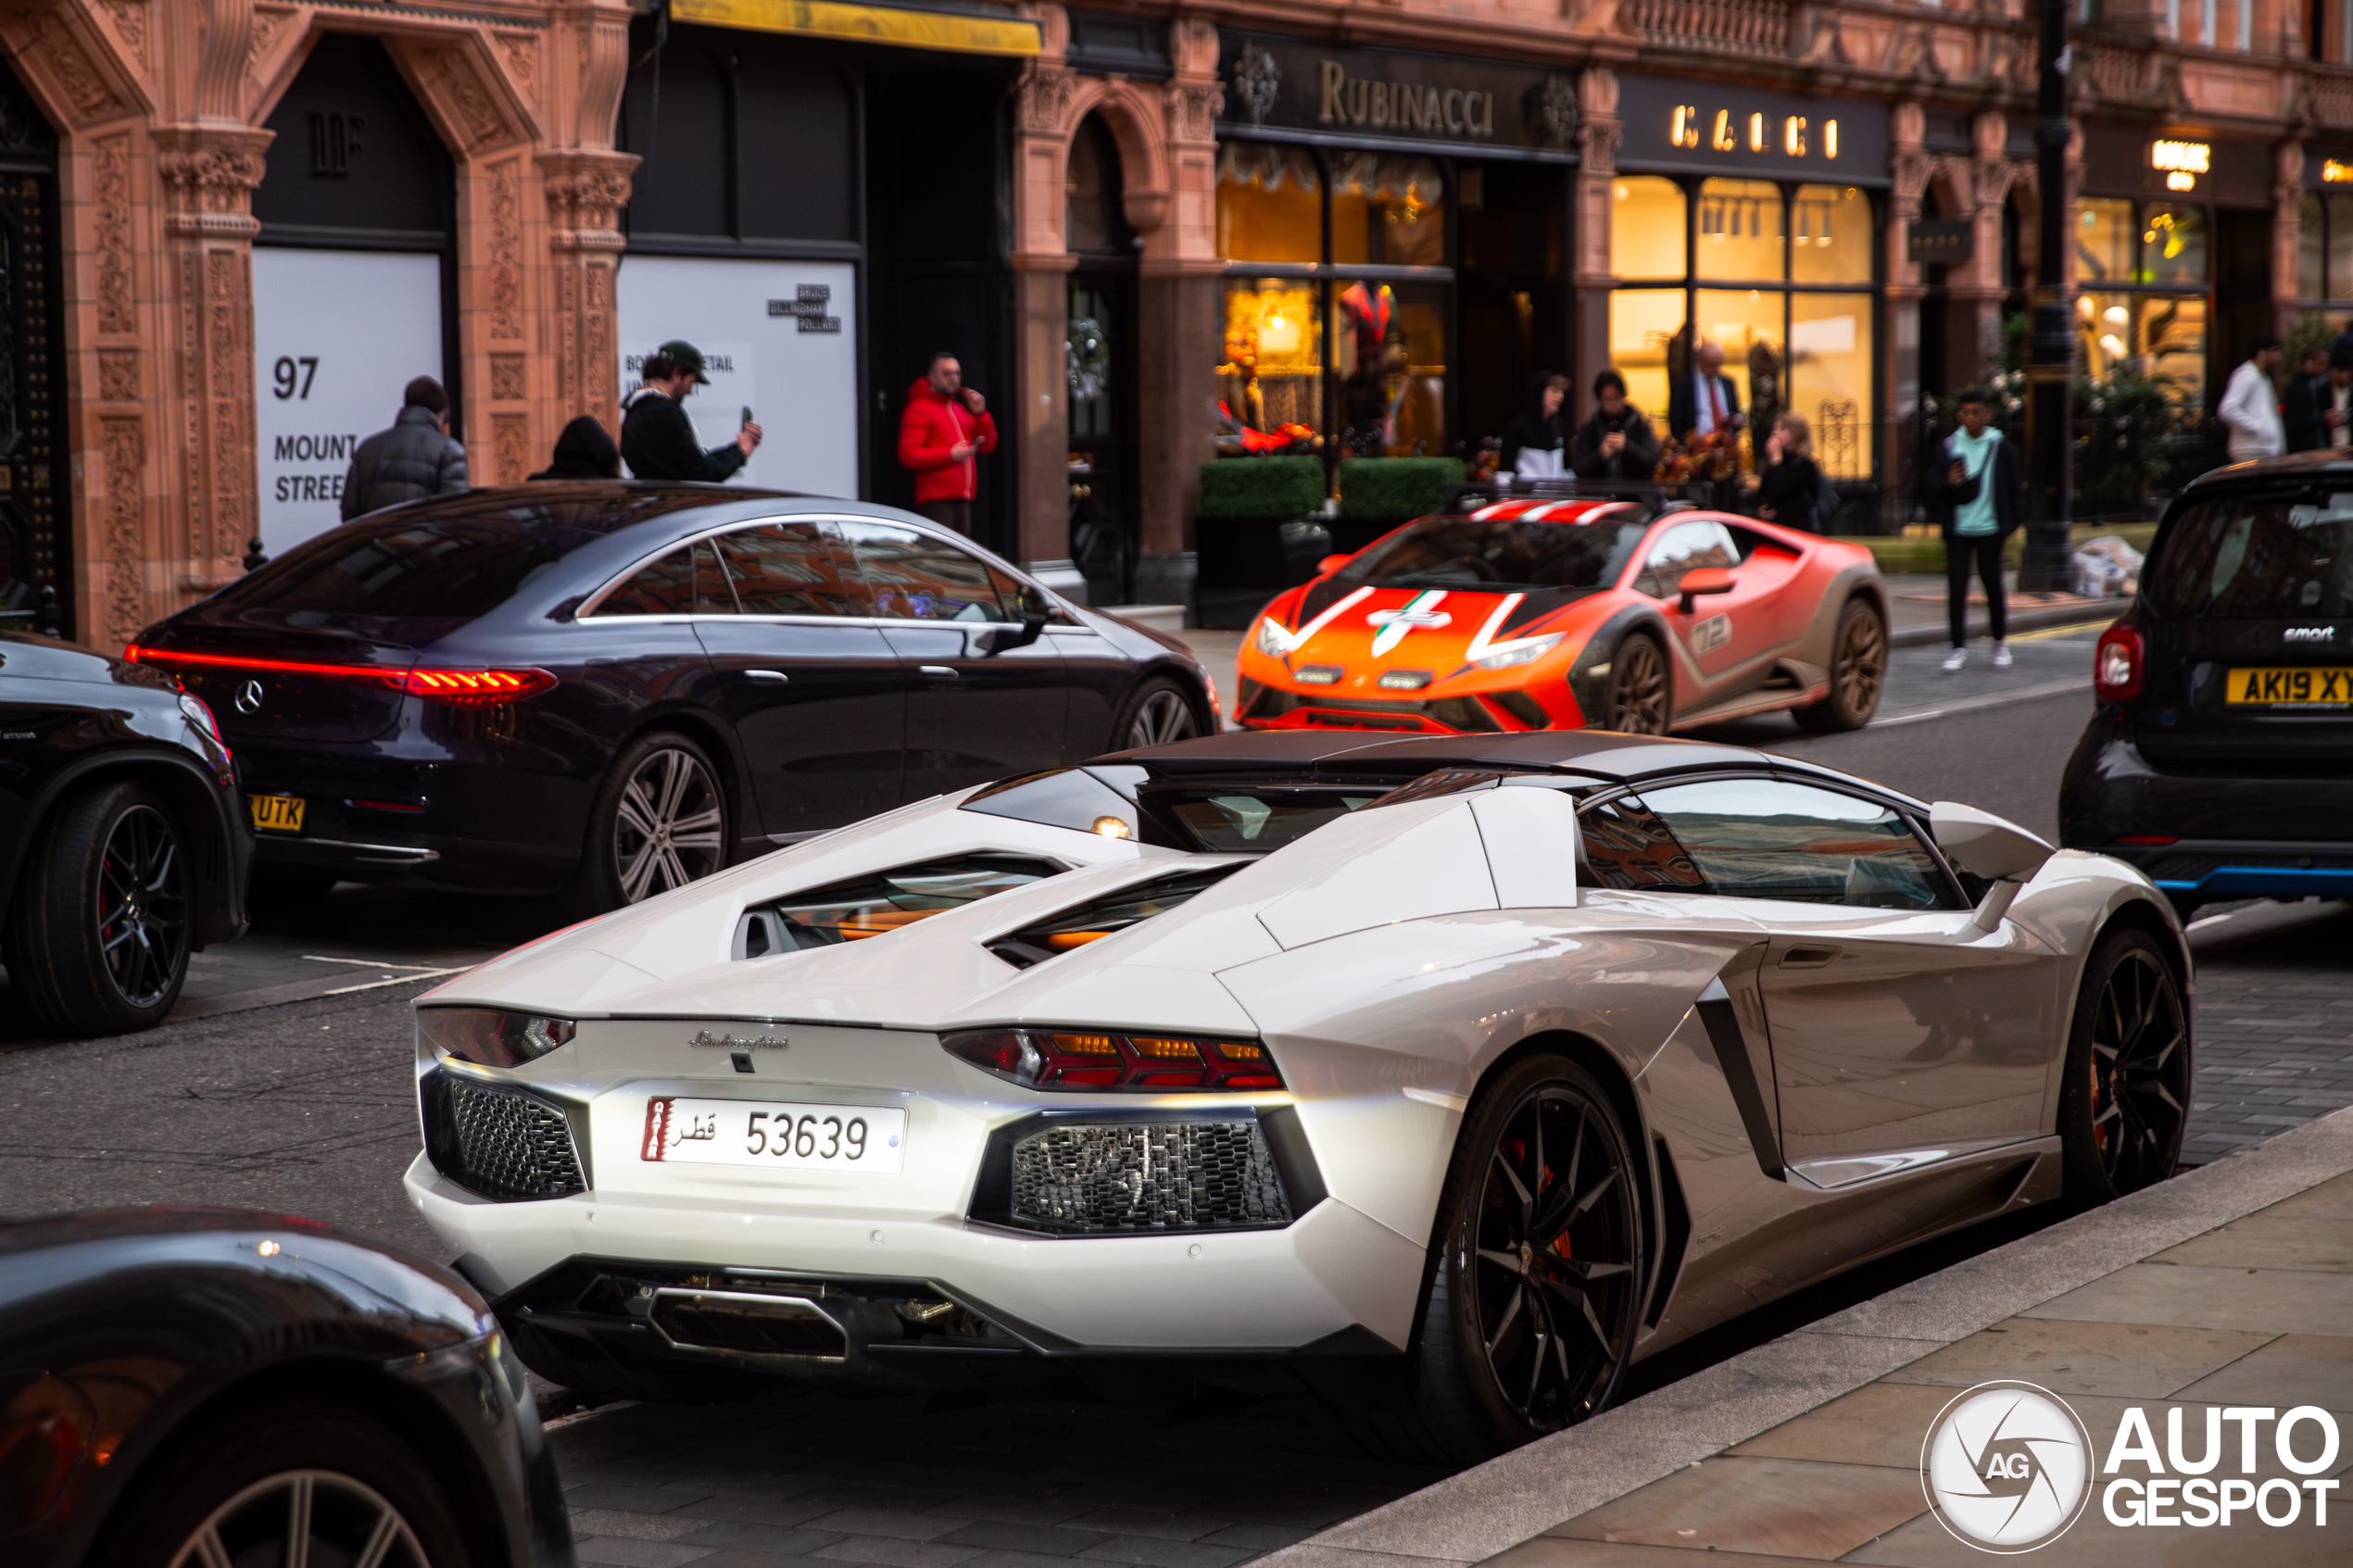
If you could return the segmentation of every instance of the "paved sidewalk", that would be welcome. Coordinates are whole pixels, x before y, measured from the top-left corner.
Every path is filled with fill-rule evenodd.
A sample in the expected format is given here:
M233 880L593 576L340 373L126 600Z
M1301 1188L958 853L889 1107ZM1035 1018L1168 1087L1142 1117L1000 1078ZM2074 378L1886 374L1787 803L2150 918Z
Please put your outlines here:
M2187 1456L2202 1452L2206 1407L2320 1408L2353 1438L2353 1110L2283 1134L2259 1148L2066 1222L1856 1307L1264 1559L1265 1568L1674 1568L1692 1550L1750 1568L1822 1560L1931 1568L1985 1562L1931 1514L1917 1466L1931 1419L1962 1389L1991 1380L2030 1381L2063 1397L2092 1435L2093 1502L2065 1536L2032 1555L2053 1568L2114 1563L2315 1565L2353 1562L2353 1440L2311 1477L2289 1474L2264 1425L2246 1470L2230 1425L2213 1480L2338 1479L2322 1526L2306 1491L2295 1524L2272 1527L2244 1512L2231 1527L2145 1533L2106 1517L2102 1466L2130 1406L2142 1410L2162 1456L2172 1409L2185 1410ZM2294 1450L2308 1464L2320 1457L2320 1430L2305 1423ZM2146 1479L2150 1469L2134 1460L2118 1474Z

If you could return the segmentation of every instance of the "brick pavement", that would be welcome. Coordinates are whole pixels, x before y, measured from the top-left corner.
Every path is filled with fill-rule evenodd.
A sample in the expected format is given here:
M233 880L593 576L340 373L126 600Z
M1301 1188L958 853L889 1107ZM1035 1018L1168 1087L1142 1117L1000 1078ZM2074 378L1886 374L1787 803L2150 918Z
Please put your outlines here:
M2353 955L2353 908L2313 900L2296 906L2246 905L2195 920L2190 937L2198 953L2197 1063L2195 1103L2183 1150L2186 1162L2204 1163L2255 1146L2271 1136L2353 1103L2353 1010L2347 1009L2348 955Z

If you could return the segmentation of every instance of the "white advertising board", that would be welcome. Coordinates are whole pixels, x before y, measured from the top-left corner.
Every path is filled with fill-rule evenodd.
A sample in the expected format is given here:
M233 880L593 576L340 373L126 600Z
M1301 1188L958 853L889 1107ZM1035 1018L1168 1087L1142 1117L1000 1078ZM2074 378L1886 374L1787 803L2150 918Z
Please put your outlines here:
M441 260L431 255L255 247L253 257L260 535L271 557L340 522L341 488L359 440L395 422L407 382L421 374L444 378Z
M855 273L848 263L788 262L629 256L620 267L617 297L622 350L621 390L623 398L638 385L644 358L664 342L684 338L704 353L711 379L685 402L704 449L733 441L749 407L765 439L735 483L855 498L859 475Z

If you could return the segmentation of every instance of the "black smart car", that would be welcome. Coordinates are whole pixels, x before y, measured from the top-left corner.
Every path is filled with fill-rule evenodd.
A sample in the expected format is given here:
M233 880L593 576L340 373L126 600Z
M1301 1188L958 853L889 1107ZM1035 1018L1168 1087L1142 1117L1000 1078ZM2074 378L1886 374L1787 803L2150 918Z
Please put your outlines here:
M250 845L231 751L222 744L211 711L168 675L36 634L0 633L0 938L15 1003L44 1029L81 1036L149 1028L168 1014L185 980L190 952L242 935Z
M2353 897L2353 462L2342 454L2314 453L2233 466L2198 478L2171 506L2149 552L2136 604L2098 639L2095 655L2096 711L2067 767L2060 801L2063 842L2135 863L2186 913L2200 903L2242 897Z
M17 1568L172 1568L176 1565L372 1563L384 1568L565 1568L575 1561L559 1477L521 1366L480 1297L456 1274L313 1221L261 1213L161 1209L80 1214L0 1224L0 1561Z
M1214 696L1206 672L1181 643L1063 601L1005 563L918 519L877 506L711 486L592 482L485 489L389 509L326 533L140 635L129 657L175 673L214 707L239 758L257 834L257 885L295 894L342 879L422 878L454 886L563 892L575 912L594 913L676 887L739 859L937 793L1129 746L1185 738L1214 729Z

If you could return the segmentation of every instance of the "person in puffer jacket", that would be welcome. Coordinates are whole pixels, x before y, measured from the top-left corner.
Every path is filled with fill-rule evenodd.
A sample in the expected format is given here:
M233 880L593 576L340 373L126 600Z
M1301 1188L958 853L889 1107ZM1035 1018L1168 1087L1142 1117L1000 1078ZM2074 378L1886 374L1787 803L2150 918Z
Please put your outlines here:
M914 511L958 533L972 536L973 507L977 489L976 457L994 451L998 433L981 393L963 386L960 360L945 352L934 355L928 373L910 385L900 424L898 449L900 463L914 476Z
M406 385L403 407L393 426L360 442L342 488L341 517L346 521L384 508L440 494L461 492L470 488L464 446L448 435L447 428L447 395L435 378L422 375Z

